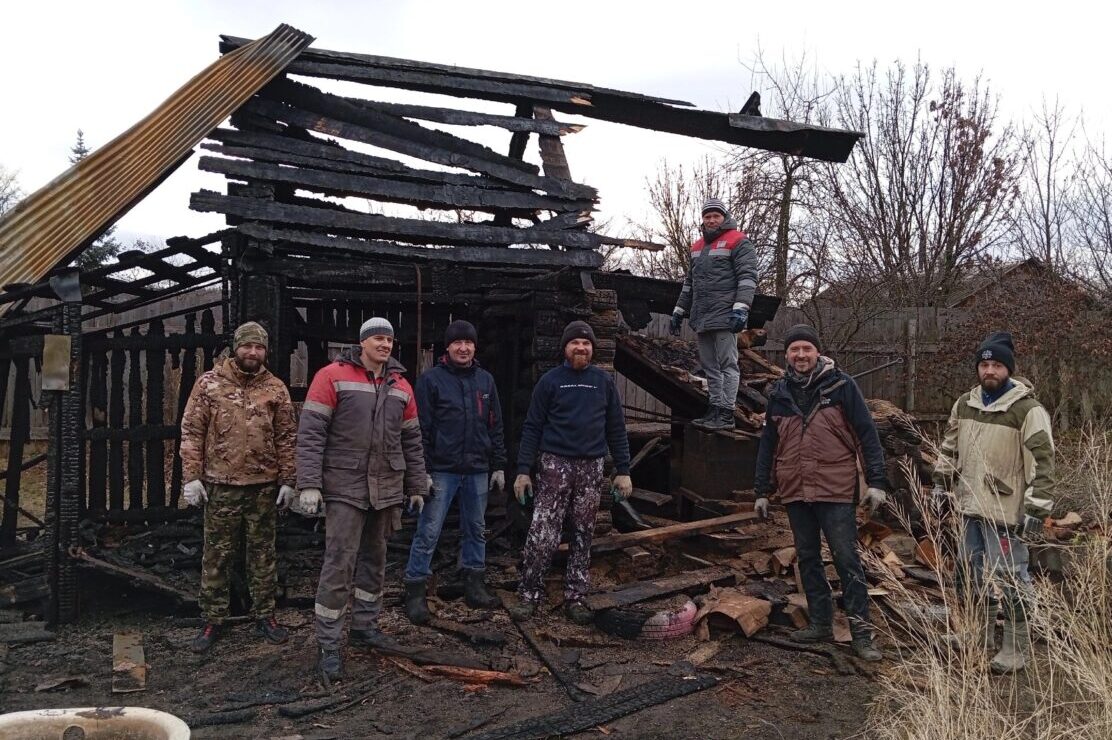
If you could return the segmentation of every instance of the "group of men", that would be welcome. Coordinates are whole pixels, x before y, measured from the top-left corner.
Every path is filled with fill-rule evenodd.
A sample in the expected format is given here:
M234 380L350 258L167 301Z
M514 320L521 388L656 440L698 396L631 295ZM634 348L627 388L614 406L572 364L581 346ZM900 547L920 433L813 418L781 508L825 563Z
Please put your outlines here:
M267 332L252 321L235 330L232 355L198 379L182 419L181 454L186 502L204 506L205 544L200 602L207 622L192 646L203 652L218 638L229 611L228 577L239 532L245 533L250 594L256 633L277 644L289 637L274 617L276 575L274 544L277 509L326 517L325 551L314 608L319 670L330 680L340 676L343 625L350 607L350 644L388 650L394 642L379 630L388 537L400 528L403 503L419 516L404 574L405 612L415 625L428 622L427 584L437 543L451 503L459 501L461 542L458 562L468 606L487 609L501 604L485 587L485 511L489 489L504 489L507 462L501 408L494 378L475 361L477 330L464 320L446 328L444 356L411 387L393 353L394 327L381 317L363 323L358 345L347 348L313 377L298 419L287 388L266 370ZM793 534L811 625L791 634L801 643L833 639L834 602L823 564L821 538L825 536L839 577L855 653L864 660L880 660L869 617L868 589L857 546L857 506L874 513L887 501L886 464L877 431L857 383L824 354L815 328L797 324L783 336L786 370L769 395L755 478L756 512L767 518L772 496L785 507ZM1053 505L1047 497L1053 485L1053 444L1049 417L1026 380L1017 377L1011 335L998 331L976 349L977 386L959 398L952 410L936 472L934 497L962 517L957 574L973 611L983 610L986 629L975 638L993 651L998 586L1005 596L1004 643L991 662L998 673L1021 669L1031 649L1026 617L1031 595L1025 540ZM515 619L530 619L544 595L544 580L566 524L571 530L564 598L566 617L587 624L593 616L586 606L592 536L600 497L608 491L618 499L631 495L630 457L621 400L611 375L592 364L596 338L588 323L573 320L562 333L563 362L537 381L519 441L513 492L520 505L532 508L516 603L508 608ZM677 335L686 317L695 331L710 402L697 426L707 430L733 428L739 375L736 333L746 327L756 287L756 251L720 200L712 198L702 207L703 235L691 248L690 265L670 326ZM615 475L603 473L608 453Z
M406 615L418 625L431 619L426 597L432 559L452 501L459 500L461 540L459 562L469 606L490 609L502 603L485 588L485 513L489 489L504 489L506 457L501 405L493 377L476 363L476 327L456 320L445 330L445 355L411 387L393 353L394 329L386 319L375 317L362 324L359 344L345 349L313 377L298 419L286 386L264 367L269 337L259 323L247 322L235 330L231 355L198 379L183 415L181 449L186 503L204 507L205 541L200 602L206 623L193 642L194 651L204 652L218 639L229 616L229 575L240 533L244 534L252 615L257 634L274 644L287 641L288 633L274 618L276 580L275 537L277 510L287 508L325 519L325 550L314 608L319 670L330 681L341 675L343 627L350 607L350 645L390 650L396 643L378 629L384 586L388 537L400 528L403 503L419 516L404 575ZM569 618L585 623L591 615L582 602L587 593L590 551L596 513L605 484L604 461L609 451L616 471L612 484L617 496L632 492L629 450L620 398L611 376L592 364L596 338L588 323L573 320L563 332L564 361L537 383L522 434L513 492L523 506L533 498L532 470L539 455L532 515L514 617L527 620L536 610L566 516L572 528L565 607Z

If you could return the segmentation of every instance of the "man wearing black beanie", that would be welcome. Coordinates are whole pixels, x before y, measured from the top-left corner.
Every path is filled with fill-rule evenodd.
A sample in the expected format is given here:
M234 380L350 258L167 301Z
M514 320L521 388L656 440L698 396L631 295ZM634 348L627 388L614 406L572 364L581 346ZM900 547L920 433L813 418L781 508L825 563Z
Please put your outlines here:
M699 361L707 380L709 404L706 414L692 423L707 430L732 429L740 380L736 334L746 327L757 284L757 258L753 242L741 231L721 200L710 197L702 208L702 237L691 246L690 265L671 319L671 332L678 336L685 317L698 336Z
M419 376L415 390L431 497L420 513L405 572L405 612L414 624L425 624L430 618L426 597L432 558L446 517L453 501L458 498L460 505L460 559L464 579L466 603L473 608L492 608L501 602L485 589L485 515L488 489L504 489L506 456L504 443L502 411L493 376L479 365L475 358L477 335L475 327L467 321L457 319L446 328L444 339L446 350L439 363Z
M534 510L523 554L522 574L518 591L522 602L509 610L515 619L531 618L544 595L544 578L559 542L565 518L569 519L573 529L569 550L565 590L565 613L574 623L590 623L593 615L583 602L589 589L590 551L597 512L604 483L604 458L609 448L617 473L613 482L617 496L630 496L632 489L629 448L620 396L611 375L591 363L596 339L592 328L582 320L569 323L561 336L565 363L545 373L535 386L520 442L514 492L519 502L525 504L533 489L532 469L539 453Z
M1013 673L1025 667L1032 647L1026 612L1033 594L1028 568L1029 555L1027 539L1042 528L1042 518L1052 513L1054 480L1054 445L1049 414L1038 400L1030 382L1015 375L1015 349L1010 332L991 332L977 347L974 358L979 384L961 396L953 406L934 473L936 501L952 498L954 507L961 516L961 537L958 544L957 571L959 596L969 601L968 618L980 627L966 632L987 655L995 652L995 624L999 606L994 599L998 585L1003 594L1005 619L1003 646L993 655L990 666L995 673Z

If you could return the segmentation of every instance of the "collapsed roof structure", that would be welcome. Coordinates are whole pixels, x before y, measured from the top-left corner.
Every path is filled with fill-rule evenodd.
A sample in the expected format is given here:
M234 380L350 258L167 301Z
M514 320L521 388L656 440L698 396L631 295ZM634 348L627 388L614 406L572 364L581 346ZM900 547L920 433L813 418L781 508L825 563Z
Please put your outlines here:
M220 59L180 89L150 116L25 200L0 221L0 387L12 431L0 548L20 548L19 495L33 378L41 364L43 396L50 410L43 574L24 593L47 594L49 619L65 621L75 617L80 520L161 522L180 515L181 462L176 453L177 425L196 374L213 365L231 327L245 320L261 321L271 334L270 368L303 400L305 379L329 361L329 344L351 341L365 317L386 315L398 329L398 354L412 373L423 367L449 320L467 317L484 337L479 358L499 381L510 438L515 440L534 380L558 360L560 329L573 317L589 320L599 338L595 360L613 369L620 322L641 329L652 312L670 312L679 288L675 283L601 271L600 247L658 248L653 244L612 238L589 230L599 193L573 179L561 140L583 128L556 118L561 113L836 162L846 160L861 134L743 114L699 110L687 103L571 82L369 55L309 49L312 37L284 25L257 41L223 36ZM118 262L82 272L66 265L192 154L202 141L198 168L227 178L226 192L196 191L188 204L193 210L224 214L228 227L202 238L173 237L161 251L122 253ZM372 96L379 86L506 104L504 113L385 102ZM456 132L494 126L510 134L505 153ZM323 89L336 81L360 83L369 96L349 97ZM778 301L754 305L753 324L771 317ZM535 135L541 166L525 161L526 150ZM202 296L188 305L170 300L185 295Z

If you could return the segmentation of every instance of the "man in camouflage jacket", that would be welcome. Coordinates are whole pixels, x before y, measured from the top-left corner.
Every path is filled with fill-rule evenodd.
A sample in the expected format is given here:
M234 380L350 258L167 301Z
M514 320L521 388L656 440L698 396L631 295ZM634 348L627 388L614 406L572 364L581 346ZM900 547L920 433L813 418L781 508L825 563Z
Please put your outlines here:
M288 505L294 499L296 418L287 387L265 368L268 339L265 329L255 322L246 322L234 332L233 355L199 377L191 393L181 423L181 448L185 500L192 506L204 505L204 548L199 602L207 623L193 642L195 652L204 652L217 638L229 611L229 573L241 529L245 529L249 588L257 633L275 644L287 641L287 631L274 620L276 577L275 531L277 507Z
M375 317L365 322L360 329L360 345L343 350L334 362L318 370L310 385L299 421L296 454L300 510L313 515L325 504L326 537L324 558L315 603L315 627L319 647L318 668L328 681L339 677L342 667L340 648L346 610L352 601L351 642L360 647L390 647L393 643L376 627L382 606L388 535L400 528L403 500L419 512L429 491L414 391L403 375L405 368L391 356L395 331L387 319Z

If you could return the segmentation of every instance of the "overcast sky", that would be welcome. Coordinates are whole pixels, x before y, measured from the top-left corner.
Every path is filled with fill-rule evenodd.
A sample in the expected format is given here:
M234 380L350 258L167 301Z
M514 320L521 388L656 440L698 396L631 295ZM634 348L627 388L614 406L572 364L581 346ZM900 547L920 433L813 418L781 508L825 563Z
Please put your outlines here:
M873 2L718 3L565 1L557 3L380 1L142 2L56 3L41 1L8 3L3 12L6 38L0 48L0 166L17 171L24 191L32 192L63 171L78 127L92 149L102 145L143 117L187 80L217 58L219 33L257 38L284 21L317 37L314 47L400 57L578 81L688 101L718 111L737 110L754 87L746 63L759 43L770 57L809 55L826 73L849 73L857 62L922 59L934 66L955 65L965 78L982 73L1000 95L1006 114L1025 118L1045 96L1085 112L1091 133L1100 133L1112 119L1112 106L1105 77L1109 64L1107 21L1099 3ZM719 150L715 144L585 119L589 128L565 139L572 175L600 189L601 218L617 223L645 218L644 185L663 159L687 163ZM195 157L120 221L124 239L199 235L222 227L222 217L188 211L189 192L201 187L223 190L223 178L197 172ZM405 101L407 94L360 86L365 97ZM504 151L510 134L488 129L482 139ZM508 107L468 101L469 108L509 111ZM477 129L455 129L474 139Z

